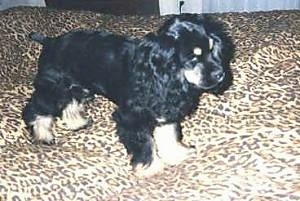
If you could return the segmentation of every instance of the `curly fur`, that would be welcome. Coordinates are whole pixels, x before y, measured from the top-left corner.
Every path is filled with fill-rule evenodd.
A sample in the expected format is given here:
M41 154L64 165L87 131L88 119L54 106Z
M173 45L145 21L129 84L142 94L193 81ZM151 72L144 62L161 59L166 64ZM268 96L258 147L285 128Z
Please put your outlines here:
M30 35L32 39L43 44L43 49L39 59L39 68L34 83L35 90L23 112L23 119L31 130L34 141L53 145L54 139L51 130L54 117L61 116L66 122L69 128L75 130L89 125L89 121L82 117L83 103L97 94L104 95L119 106L112 116L117 123L117 133L121 141L132 156L131 163L137 169L142 169L143 173L151 175L159 171L164 164L175 165L181 162L191 153L191 149L181 144L181 130L180 123L184 117L190 114L196 109L199 97L204 92L220 93L230 84L231 74L228 66L230 58L231 47L226 49L230 44L219 25L200 15L185 14L172 17L155 33L151 33L140 40L103 32L94 32L80 31L72 32L53 38L43 36L35 33Z

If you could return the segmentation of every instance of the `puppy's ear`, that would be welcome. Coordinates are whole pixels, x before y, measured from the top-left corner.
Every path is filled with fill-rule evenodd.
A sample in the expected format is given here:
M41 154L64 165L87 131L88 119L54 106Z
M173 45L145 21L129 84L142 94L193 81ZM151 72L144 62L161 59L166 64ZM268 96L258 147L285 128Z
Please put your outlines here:
M185 13L187 14L174 15L164 23L158 31L157 30L158 35L166 35L171 36L175 39L178 39L183 32L185 31L189 31L198 30L196 31L201 32L205 31L203 30L201 25L203 25L205 20L205 16L200 14L193 14Z
M157 32L158 35L167 35L171 36L175 39L177 39L179 34L178 31L179 30L170 30L173 29L175 24L177 24L178 20L177 16L175 15L166 21L164 23Z
M215 96L222 95L233 83L233 75L231 70L229 69L231 68L228 68L224 70L226 71L224 81L222 82L214 88L212 90L211 88L211 93L215 95Z
M208 23L207 28L209 32L208 36L213 39L214 46L212 52L215 58L221 57L222 65L224 67L225 75L224 81L222 82L216 87L212 90L212 93L216 95L222 94L232 85L233 79L233 75L231 70L230 69L230 63L233 58L235 50L235 47L233 42L231 38L226 32L222 24L218 22L213 21L209 18L207 19L210 19L207 23Z

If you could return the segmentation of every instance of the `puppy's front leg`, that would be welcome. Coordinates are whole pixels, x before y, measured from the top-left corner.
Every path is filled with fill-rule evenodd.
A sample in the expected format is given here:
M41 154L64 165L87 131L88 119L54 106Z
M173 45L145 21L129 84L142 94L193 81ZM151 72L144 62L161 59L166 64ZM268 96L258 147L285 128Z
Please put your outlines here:
M56 112L57 114L56 109L51 101L51 99L38 91L35 91L32 96L31 98L24 108L22 116L27 126L30 130L30 132L32 136L32 141L35 143L40 143L50 145L55 143L53 134L52 133L52 126L54 119L55 114Z
M153 133L154 138L157 148L158 155L164 163L168 164L169 165L177 165L187 158L189 155L195 152L195 149L191 147L188 147L180 142L181 134L181 128L179 124L175 123L167 123L156 126Z
M81 114L83 111L83 104L74 99L72 99L72 101L66 105L62 112L62 120L67 129L72 130L78 130L86 127L90 125L91 124L91 120L89 119L85 119Z
M143 176L148 177L160 172L163 168L163 163L159 158L156 152L157 150L152 135L154 127L154 123L146 112L137 112L123 111L119 110L114 113L114 118L117 123L117 133L121 141L127 149L128 154L132 154L131 163L138 176Z

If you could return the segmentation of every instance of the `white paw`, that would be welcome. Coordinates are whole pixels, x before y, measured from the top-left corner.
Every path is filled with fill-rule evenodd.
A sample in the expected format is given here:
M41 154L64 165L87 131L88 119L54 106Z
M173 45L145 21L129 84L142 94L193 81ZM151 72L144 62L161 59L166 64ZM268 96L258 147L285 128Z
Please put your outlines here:
M163 149L158 151L158 154L162 161L167 164L170 165L177 165L184 161L186 159L195 152L195 150L194 148L190 148L185 146L180 143L176 144L178 145L172 147L168 147L168 149Z
M82 114L83 109L83 105L78 103L75 99L71 103L66 106L62 113L62 121L65 128L71 130L77 130L86 126L89 122L89 120L82 117L81 112Z
M172 165L177 165L189 157L189 155L195 152L195 149L184 146L179 140L178 137L180 133L179 127L177 123L168 123L170 124L165 124L157 126L154 130L153 134L157 149L157 153L158 155L165 164Z
M43 136L48 136L46 137L40 138L39 136L35 135L32 140L33 143L36 144L40 144L51 145L55 144L55 139L52 133L47 131L46 130L43 134Z
M141 177L150 177L154 175L158 174L162 172L164 168L164 165L162 161L157 157L155 157L150 165L147 165L139 164L134 168L136 176Z
M66 127L66 129L73 130L77 130L86 126L87 124L88 126L89 120L82 117L78 115L79 116L75 116L77 117L73 119L64 119L64 123Z
M50 116L44 116L38 115L34 121L30 122L30 124L33 128L33 142L35 143L54 144L54 137L51 131L53 120L54 119Z

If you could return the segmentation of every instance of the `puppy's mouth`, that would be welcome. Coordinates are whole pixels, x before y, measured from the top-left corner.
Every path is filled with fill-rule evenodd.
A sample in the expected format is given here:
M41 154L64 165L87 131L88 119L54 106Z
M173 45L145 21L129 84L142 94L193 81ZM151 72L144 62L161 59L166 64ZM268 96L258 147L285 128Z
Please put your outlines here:
M214 84L208 85L201 84L197 85L198 88L204 90L210 90L215 88L221 83L219 82Z
M210 77L206 77L201 73L201 69L197 67L196 67L193 69L185 70L184 73L185 78L188 82L192 84L198 88L204 90L210 90L217 87L217 86L223 82L226 76L225 72L214 74L214 75Z
M221 84L222 84L222 83L224 80L226 75L224 71L223 73L218 76L217 75L216 81L210 82L209 84L207 83L200 82L198 86L200 88L204 90L210 90L215 88Z

